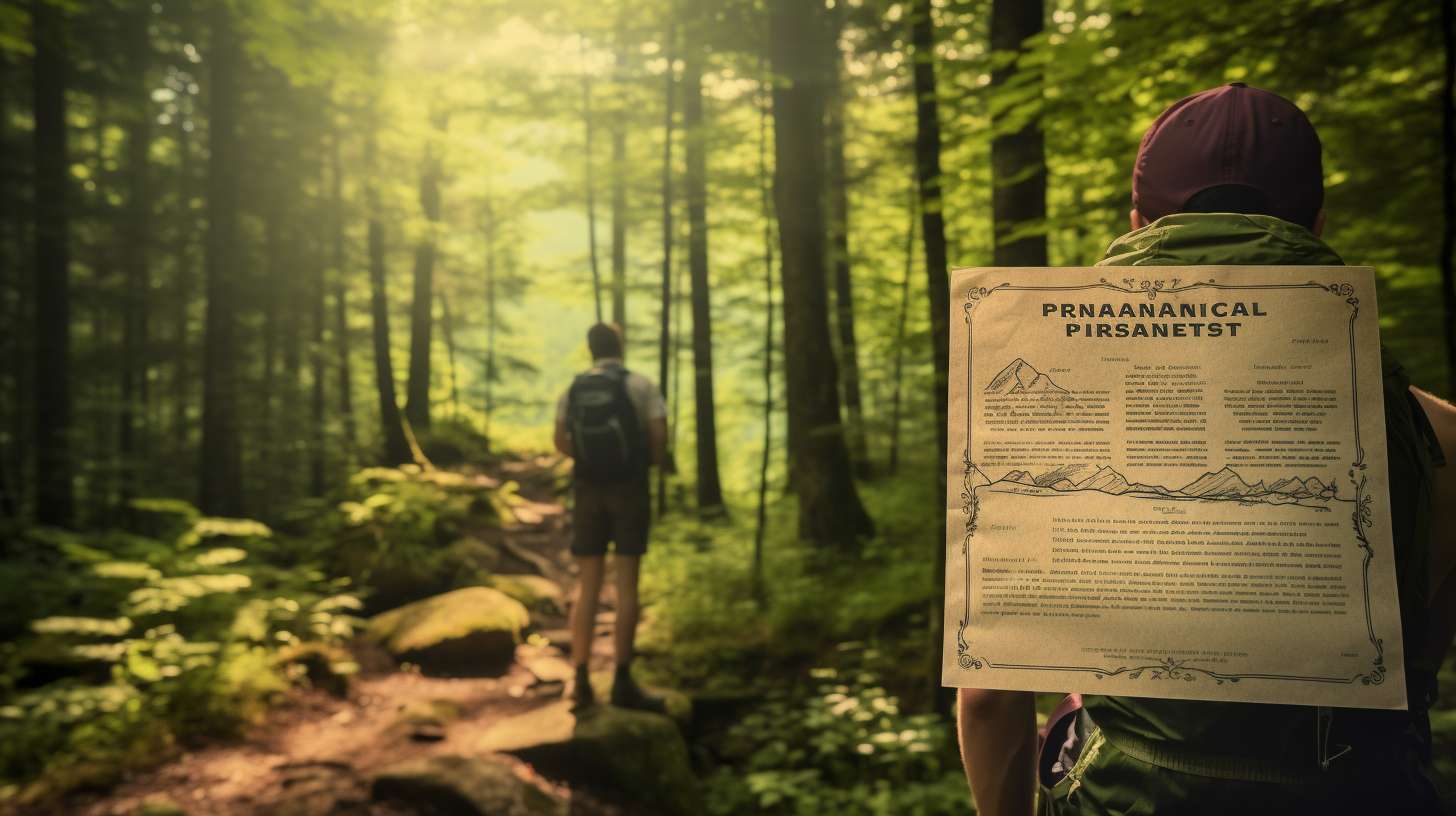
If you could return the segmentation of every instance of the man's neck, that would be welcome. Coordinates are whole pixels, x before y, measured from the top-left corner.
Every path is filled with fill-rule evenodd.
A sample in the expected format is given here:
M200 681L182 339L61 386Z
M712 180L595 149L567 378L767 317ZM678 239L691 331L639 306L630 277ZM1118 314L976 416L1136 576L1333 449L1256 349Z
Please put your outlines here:
M597 358L593 360L593 368L599 368L611 365L622 366L624 362L622 357L617 356L615 357L607 357Z

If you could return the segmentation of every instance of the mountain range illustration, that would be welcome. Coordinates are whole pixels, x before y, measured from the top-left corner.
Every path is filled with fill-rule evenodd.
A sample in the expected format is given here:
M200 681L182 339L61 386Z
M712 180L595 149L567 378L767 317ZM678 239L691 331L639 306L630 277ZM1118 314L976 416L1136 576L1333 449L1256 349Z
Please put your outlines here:
M994 377L983 391L989 394L1009 394L1032 393L1066 394L1067 391L1054 383L1049 376L1040 372L1021 358L1017 358Z
M1008 472L994 483L1011 483L1025 487L1047 489L1058 492L1067 492L1091 490L1113 495L1131 494L1151 498L1159 496L1216 500L1256 501L1278 504L1292 503L1304 500L1328 500L1336 497L1335 488L1312 476L1307 478L1292 476L1268 483L1262 480L1251 484L1230 467L1206 473L1181 488L1173 489L1162 486L1131 482L1113 467L1069 463L1038 475L1019 469ZM975 486L993 483L977 469L971 477Z

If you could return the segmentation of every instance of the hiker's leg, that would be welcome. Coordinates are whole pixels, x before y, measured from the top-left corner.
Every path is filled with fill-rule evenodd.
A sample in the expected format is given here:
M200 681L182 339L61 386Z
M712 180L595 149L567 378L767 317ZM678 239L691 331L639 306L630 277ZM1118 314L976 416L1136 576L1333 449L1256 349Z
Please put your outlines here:
M617 597L616 622L614 628L614 653L618 667L629 665L633 654L636 630L639 614L638 580L641 560L640 556L632 555L615 555L615 565Z
M571 616L571 629L572 635L571 658L574 666L585 666L589 661L604 567L604 556L577 556L579 580L577 594Z

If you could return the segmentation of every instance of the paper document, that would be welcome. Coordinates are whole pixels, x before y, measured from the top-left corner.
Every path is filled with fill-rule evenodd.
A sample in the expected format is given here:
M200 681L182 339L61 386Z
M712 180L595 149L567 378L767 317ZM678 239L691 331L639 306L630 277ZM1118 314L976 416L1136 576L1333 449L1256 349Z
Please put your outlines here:
M950 686L1377 708L1406 707L1390 516L1380 351L1373 271L1365 267L1177 267L995 268L960 270L953 274L950 360L944 684Z

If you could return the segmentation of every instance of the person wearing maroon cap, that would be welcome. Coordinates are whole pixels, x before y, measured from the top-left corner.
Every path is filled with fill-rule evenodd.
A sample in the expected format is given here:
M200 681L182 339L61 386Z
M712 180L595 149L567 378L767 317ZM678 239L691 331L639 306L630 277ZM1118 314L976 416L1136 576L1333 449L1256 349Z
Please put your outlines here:
M1032 814L1039 784L1042 814L1444 813L1446 809L1431 764L1428 708L1435 695L1435 675L1456 630L1456 477L1444 465L1443 450L1456 450L1456 407L1412 386L1399 364L1382 351L1393 533L1406 660L1408 712L1085 695L1070 698L1048 724L1039 758L1032 693L961 688L958 703L960 743L967 776L982 816ZM1341 258L1319 238L1325 224L1321 144L1314 128L1296 104L1269 92L1234 82L1180 100L1161 114L1142 138L1133 172L1131 232L1113 242L1099 265L1341 265Z

